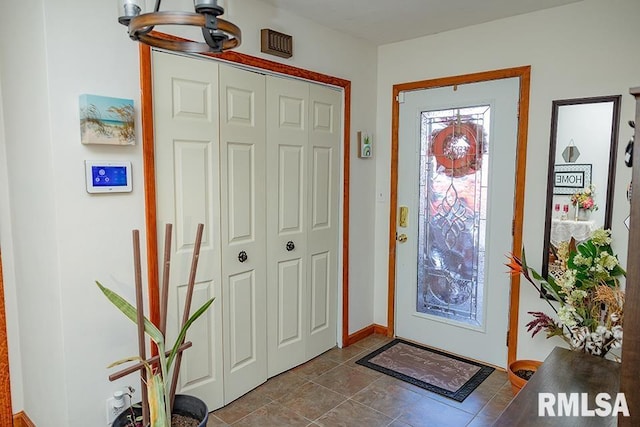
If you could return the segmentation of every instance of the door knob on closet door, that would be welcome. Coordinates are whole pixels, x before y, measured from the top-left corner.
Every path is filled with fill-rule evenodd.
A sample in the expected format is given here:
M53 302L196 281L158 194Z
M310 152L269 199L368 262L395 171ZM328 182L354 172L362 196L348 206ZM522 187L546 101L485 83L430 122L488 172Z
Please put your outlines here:
M247 253L245 251L241 251L238 255L238 260L242 263L244 263L248 258Z
M295 245L293 241L288 241L286 244L286 249L287 251L291 251L295 249Z

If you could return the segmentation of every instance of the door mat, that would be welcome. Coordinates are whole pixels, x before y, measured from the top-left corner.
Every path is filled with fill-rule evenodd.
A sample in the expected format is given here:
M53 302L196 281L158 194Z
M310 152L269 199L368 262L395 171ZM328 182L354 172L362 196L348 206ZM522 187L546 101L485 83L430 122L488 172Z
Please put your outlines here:
M399 339L396 339L374 351L356 362L356 363L430 391L460 402L470 395L495 369L477 362Z

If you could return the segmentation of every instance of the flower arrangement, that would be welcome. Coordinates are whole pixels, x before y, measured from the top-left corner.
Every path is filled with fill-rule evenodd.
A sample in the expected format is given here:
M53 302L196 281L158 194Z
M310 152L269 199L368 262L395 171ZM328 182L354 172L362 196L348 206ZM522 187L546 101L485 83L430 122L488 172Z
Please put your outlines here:
M580 192L574 193L571 197L571 203L578 208L591 211L599 209L595 203L593 197L595 193L595 187L591 184Z
M547 338L557 336L563 339L572 350L583 351L593 355L604 357L611 349L621 348L623 333L623 315L624 293L620 287L619 278L626 275L611 247L611 237L610 230L598 229L593 232L589 238L576 246L568 243L558 253L564 272L557 280L552 277L544 278L526 264L524 249L521 259L512 254L508 266L513 274L520 274L540 292L555 314L555 319L542 312L528 312L534 317L526 326L533 336L543 330L547 332Z

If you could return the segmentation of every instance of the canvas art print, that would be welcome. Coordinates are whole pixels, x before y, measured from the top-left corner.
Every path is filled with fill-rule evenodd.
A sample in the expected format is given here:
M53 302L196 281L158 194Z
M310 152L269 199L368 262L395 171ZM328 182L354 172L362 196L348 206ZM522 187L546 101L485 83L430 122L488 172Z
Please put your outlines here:
M116 98L85 94L80 96L80 109L81 143L87 144L135 145L134 119L134 111L133 100Z

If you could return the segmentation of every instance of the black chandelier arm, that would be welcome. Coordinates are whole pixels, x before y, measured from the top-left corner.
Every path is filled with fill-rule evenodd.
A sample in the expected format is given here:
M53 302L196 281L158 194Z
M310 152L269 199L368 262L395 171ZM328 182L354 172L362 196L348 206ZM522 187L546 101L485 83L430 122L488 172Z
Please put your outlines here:
M222 51L232 49L240 45L241 41L241 30L236 25L221 18L217 18L217 30L232 36L222 41L221 46L211 46L206 43L187 41L170 40L153 36L149 32L149 28L159 25L180 25L193 26L207 28L207 17L203 14L178 11L161 11L163 12L146 13L132 18L129 24L129 34L131 38L152 46L169 50L196 53L219 53Z

